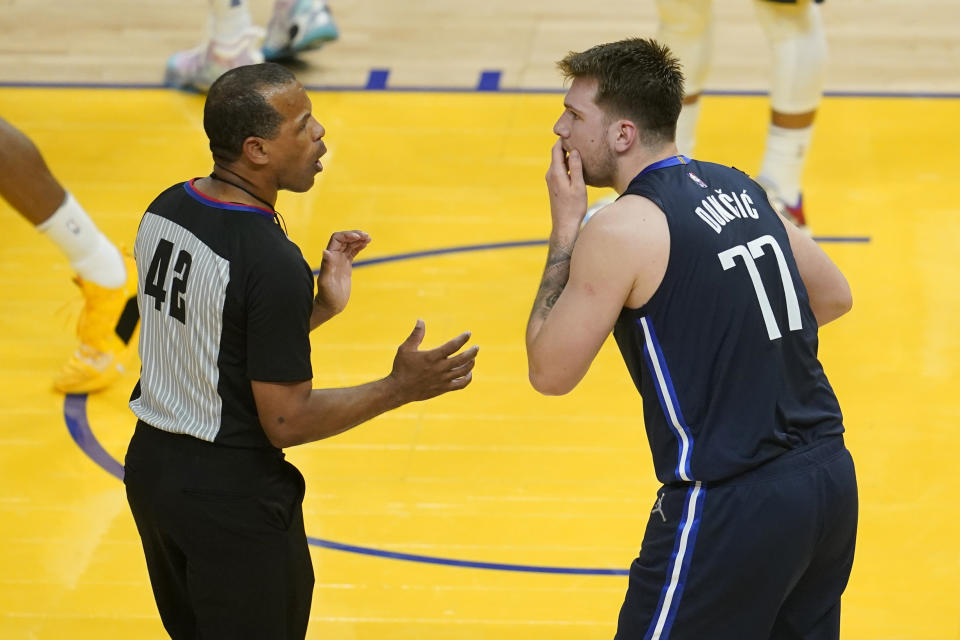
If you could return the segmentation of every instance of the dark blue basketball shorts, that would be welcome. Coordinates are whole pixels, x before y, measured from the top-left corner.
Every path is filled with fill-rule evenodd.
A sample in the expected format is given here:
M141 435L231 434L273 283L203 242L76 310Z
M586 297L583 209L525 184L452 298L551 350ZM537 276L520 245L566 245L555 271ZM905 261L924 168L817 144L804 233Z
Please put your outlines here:
M855 473L851 457L839 435L788 453L751 472L723 482L663 486L649 518L639 557L631 565L628 588L618 622L617 640L822 640L839 638L840 600L853 565L858 503Z

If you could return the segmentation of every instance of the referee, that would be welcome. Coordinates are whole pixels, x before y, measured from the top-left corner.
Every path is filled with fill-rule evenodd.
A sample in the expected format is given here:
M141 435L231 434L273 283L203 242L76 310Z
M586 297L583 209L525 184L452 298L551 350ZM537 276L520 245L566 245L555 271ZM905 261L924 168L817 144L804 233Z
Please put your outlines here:
M425 331L421 320L399 348L390 374L380 380L342 389L312 389L309 332L344 309L349 297L353 259L371 240L361 231L334 232L324 252L315 297L311 269L279 224L274 206L279 189L307 192L322 166L324 128L311 114L311 103L302 85L283 66L267 63L229 70L211 86L204 108L204 126L213 156L212 174L169 187L151 203L140 224L135 245L139 282L141 376L129 403L138 420L125 460L125 482L129 504L141 538L153 590L164 627L173 639L289 639L305 637L314 579L302 517L304 479L284 457L282 449L336 435L391 409L468 386L478 347L462 350L470 335L466 332L433 350L418 350Z

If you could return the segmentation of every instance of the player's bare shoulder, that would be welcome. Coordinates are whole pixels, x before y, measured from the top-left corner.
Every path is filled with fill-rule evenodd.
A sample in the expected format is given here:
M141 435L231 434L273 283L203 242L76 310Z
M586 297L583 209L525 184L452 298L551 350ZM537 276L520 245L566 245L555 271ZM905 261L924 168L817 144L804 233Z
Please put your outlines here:
M577 242L577 249L588 248L592 252L601 252L607 260L616 261L620 269L633 274L634 284L626 305L634 308L641 306L653 295L663 278L669 257L670 239L666 216L654 202L642 196L627 194L600 209L584 224Z

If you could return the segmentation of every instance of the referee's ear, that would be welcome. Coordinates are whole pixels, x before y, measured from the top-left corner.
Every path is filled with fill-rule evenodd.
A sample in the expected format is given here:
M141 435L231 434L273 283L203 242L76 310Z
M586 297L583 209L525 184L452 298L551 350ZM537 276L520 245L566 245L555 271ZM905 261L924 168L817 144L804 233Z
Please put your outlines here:
M263 139L255 136L249 136L243 142L242 147L242 155L251 163L258 166L266 165L269 161L269 157Z

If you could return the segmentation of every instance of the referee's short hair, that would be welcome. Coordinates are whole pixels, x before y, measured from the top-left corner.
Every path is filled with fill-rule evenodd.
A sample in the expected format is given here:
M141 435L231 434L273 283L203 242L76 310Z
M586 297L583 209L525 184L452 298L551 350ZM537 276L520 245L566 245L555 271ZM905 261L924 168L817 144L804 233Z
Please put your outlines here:
M203 125L215 161L231 162L240 157L244 140L250 136L268 139L275 137L284 117L274 109L265 97L265 89L286 85L297 81L295 76L283 66L270 62L238 67L228 71L218 78L209 89L204 108Z

